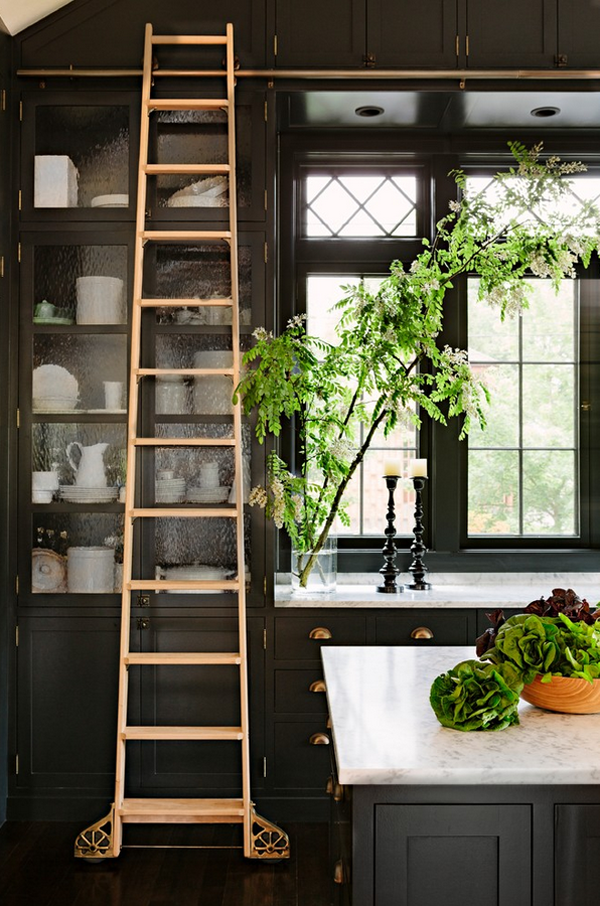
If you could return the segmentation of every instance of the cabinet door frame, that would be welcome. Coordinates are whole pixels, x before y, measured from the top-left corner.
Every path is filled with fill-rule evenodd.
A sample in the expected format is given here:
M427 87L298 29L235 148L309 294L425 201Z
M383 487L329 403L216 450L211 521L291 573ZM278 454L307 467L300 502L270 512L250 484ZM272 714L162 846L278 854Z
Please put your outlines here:
M508 26L512 35L518 29L519 21L523 21L523 3L513 0L519 7L512 15L506 11L505 4L490 4L482 0L459 0L460 6L465 10L466 34L469 44L466 56L465 42L461 39L459 63L464 59L466 68L477 69L514 68L518 69L529 68L549 69L554 68L557 49L557 0L537 0L541 5L541 43L538 49L520 50L513 50L499 43L500 39L495 34L493 51L489 48L479 51L479 36L484 32L483 28L478 32L478 27L489 22L491 9L497 14L485 31L492 35L500 17ZM507 14L509 18L506 23Z
M128 90L102 93L62 91L46 92L23 90L21 95L22 111L20 161L20 222L54 223L59 222L67 225L71 222L88 221L95 223L135 221L135 208L137 193L137 181L141 106L139 93ZM36 153L36 111L44 107L83 107L127 107L129 123L128 150L128 186L129 204L127 208L78 207L70 208L34 208L34 160Z
M338 7L337 17L349 20L351 28L350 45L338 50L330 45L335 36L327 30L324 36L325 46L316 48L304 47L298 49L291 47L295 30L293 12L298 9L304 19L312 20L315 34L323 34L323 27L317 17L317 11L325 9L323 2L315 2L313 10L307 10L306 4L300 4L295 0L276 0L275 27L277 53L275 57L275 65L279 68L330 68L361 67L364 63L364 56L366 49L366 0L325 0L326 4L336 3Z
M407 0L367 0L367 54L375 56L375 68L390 68L407 69L414 68L451 69L457 67L457 51L458 19L457 0L428 0L437 4L438 10L430 11L431 17L421 9L422 4ZM401 22L411 19L420 26L417 30L427 35L433 24L440 29L439 36L441 43L435 50L416 44L409 38L407 46L398 48L398 34L402 32ZM429 28L423 28L424 18L429 22ZM400 21L397 26L393 20L397 17ZM431 18L437 16L437 21L431 22Z

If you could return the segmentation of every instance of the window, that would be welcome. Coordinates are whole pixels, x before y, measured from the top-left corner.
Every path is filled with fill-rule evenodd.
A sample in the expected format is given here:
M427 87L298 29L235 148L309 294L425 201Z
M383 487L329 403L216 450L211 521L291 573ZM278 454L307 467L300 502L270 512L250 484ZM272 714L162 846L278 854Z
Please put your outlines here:
M590 462L590 451L598 448L600 427L592 406L600 388L600 369L597 338L600 331L600 274L597 260L586 270L563 282L557 297L548 281L531 276L532 306L523 318L501 322L497 311L477 301L477 274L458 280L446 298L442 344L468 349L471 364L486 380L492 396L485 432L476 428L465 443L458 440L459 426L430 424L424 415L420 432L409 426L373 446L349 491L350 528L338 540L343 571L379 569L387 496L382 478L384 462L393 458L407 471L411 458L427 457L431 475L425 493L425 524L429 566L447 571L506 568L508 550L512 569L598 569L593 549L600 545L600 483ZM308 312L308 330L332 342L336 315L330 309L343 296L340 286L361 280L374 285L386 275L394 258L408 266L422 250L421 237L431 237L434 223L445 214L458 192L449 171L460 166L469 173L469 187L484 192L494 172L507 161L498 155L490 165L489 141L482 157L486 167L476 167L476 152L465 144L463 161L458 140L453 154L427 153L427 138L420 141L423 151L399 154L391 141L371 135L361 152L355 135L350 142L309 135L282 137L279 315L282 326L293 313ZM396 492L398 548L408 550L412 539L414 497L410 484ZM585 200L600 199L600 182L593 170L575 179L568 204L574 213ZM560 151L563 159L582 159L576 148Z

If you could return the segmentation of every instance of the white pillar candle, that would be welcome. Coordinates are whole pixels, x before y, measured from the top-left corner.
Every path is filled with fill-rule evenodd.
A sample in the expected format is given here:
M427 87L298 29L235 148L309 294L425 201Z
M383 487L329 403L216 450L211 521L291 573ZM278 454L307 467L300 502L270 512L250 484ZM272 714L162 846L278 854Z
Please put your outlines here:
M409 467L409 477L413 478L416 477L422 477L427 478L428 475L427 470L427 459L415 459L410 462Z
M385 462L384 465L384 476L397 477L401 476L401 469L399 463L395 462Z

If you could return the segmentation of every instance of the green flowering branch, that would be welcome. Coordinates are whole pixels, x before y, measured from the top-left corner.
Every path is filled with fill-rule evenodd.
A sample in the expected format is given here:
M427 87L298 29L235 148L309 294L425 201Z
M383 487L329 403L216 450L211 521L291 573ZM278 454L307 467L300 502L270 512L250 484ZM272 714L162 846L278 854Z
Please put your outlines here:
M473 193L462 170L452 173L463 196L437 225L434 241L423 240L423 250L406 271L401 261L392 262L389 275L373 293L363 285L341 287L344 295L336 307L340 316L334 345L306 334L303 314L292 319L278 338L260 327L253 333L257 344L243 356L248 369L235 392L234 400L241 398L245 414L256 413L256 435L261 443L268 435L278 439L285 425L294 420L299 441L300 474L294 474L276 452L268 457L267 487L254 489L250 501L263 507L279 528L285 528L297 550L311 553L302 567L299 584L304 585L336 520L348 525L344 495L378 430L387 436L399 425L421 426L421 412L444 425L454 416L462 419L460 437L464 439L474 422L485 425L483 405L488 396L485 386L472 373L466 351L438 346L446 295L459 275L478 273L479 299L497 308L502 319L521 313L528 306L529 283L523 279L531 274L551 280L556 289L565 276L573 276L577 260L587 264L599 245L600 212L590 203L583 204L575 215L561 214L560 203L570 190L566 177L585 169L578 163L562 163L556 157L541 161L541 144L529 150L516 143L510 145L516 164L495 176L496 193Z

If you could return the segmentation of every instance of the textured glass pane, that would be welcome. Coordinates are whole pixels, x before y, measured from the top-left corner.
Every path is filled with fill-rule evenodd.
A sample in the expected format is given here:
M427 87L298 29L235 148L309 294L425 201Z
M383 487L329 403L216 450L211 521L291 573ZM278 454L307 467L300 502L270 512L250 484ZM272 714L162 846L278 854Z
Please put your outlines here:
M116 513L37 513L33 513L32 556L32 592L43 594L59 593L86 594L112 593L119 588L121 579L123 516Z
M564 451L526 451L523 455L523 533L534 535L575 535L578 530L575 503L576 469L574 452Z
M39 245L34 248L34 323L44 324L61 323L125 323L127 315L126 295L127 279L127 247L114 245L71 245L67 246ZM46 301L54 307L54 311L39 310L37 306Z
M575 367L567 365L524 365L523 370L523 390L524 410L523 447L547 448L574 447L576 434L576 406Z
M183 502L209 505L229 502L234 479L234 447L229 445L203 448L185 447L159 447L154 451L143 451L143 462L148 464L148 472L153 471L155 484L151 491L162 497L162 502ZM203 424L191 425L158 423L156 427L156 437L198 437L229 438L233 436L232 424ZM243 444L244 482L245 499L249 494L250 479L251 430L249 425L243 425ZM165 500L166 496L174 499Z
M187 247L172 245L157 245L155 262L146 257L146 270L144 282L144 295L149 298L192 299L196 298L203 299L229 298L231 293L231 277L229 248L224 242ZM242 324L249 324L252 300L252 251L249 246L239 245L238 258L240 320ZM212 323L214 307L210 306L204 309L178 307L157 309L157 320L161 323L176 323L197 324Z
M75 411L99 412L106 411L105 382L126 382L127 352L125 335L108 335L41 334L34 337L33 362L33 412L62 412Z
M485 447L515 447L519 445L519 405L519 370L517 365L475 365L474 371L484 382L490 394L490 404L484 403L486 426L483 430L476 421L469 435L469 444L470 448Z
M483 301L477 301L477 296L479 285L479 278L468 278L468 348L469 360L473 362L492 363L498 361L517 361L519 356L519 320L508 318L502 323L497 309L490 306Z
M162 111L157 114L156 163L175 163L219 164L228 162L227 141L227 114L223 111ZM205 182L208 177L169 175L156 178L157 197L159 207L228 206L228 191L209 194L202 198L202 188L214 189L228 181L226 176L221 176L217 182L209 186ZM252 135L250 106L237 102L236 107L236 177L239 208L249 207L251 202Z
M117 498L117 485L125 484L126 425L113 424L53 423L39 422L32 425L32 470L34 477L32 488L42 490L45 484L53 484L53 499L68 499L71 503L84 504L88 502L110 502ZM94 488L98 493L94 497Z
M128 204L129 170L129 112L126 106L90 106L39 106L36 111L36 156L46 158L42 163L44 169L38 173L35 187L38 202L46 200L52 203L37 203L37 207L87 207L101 205ZM68 169L76 168L78 176L71 176L76 182L75 204L55 202L67 194ZM120 195L119 199L106 197Z
M547 280L532 280L533 293L529 308L522 319L523 341L523 361L528 362L541 361L572 362L577 359L577 282L572 280L563 280L558 295Z
M468 532L472 535L503 535L519 533L519 487L518 482L519 468L518 453L514 451L485 451L469 450L468 463Z

